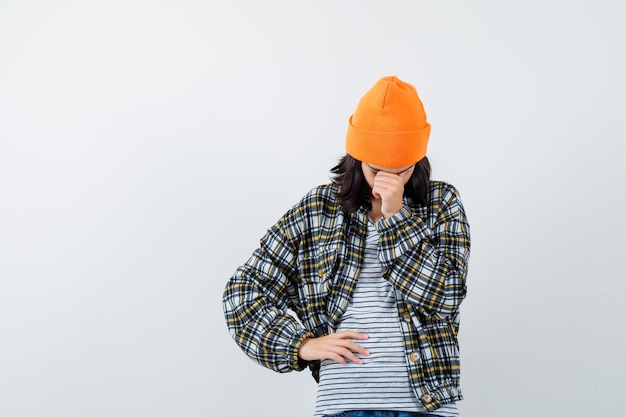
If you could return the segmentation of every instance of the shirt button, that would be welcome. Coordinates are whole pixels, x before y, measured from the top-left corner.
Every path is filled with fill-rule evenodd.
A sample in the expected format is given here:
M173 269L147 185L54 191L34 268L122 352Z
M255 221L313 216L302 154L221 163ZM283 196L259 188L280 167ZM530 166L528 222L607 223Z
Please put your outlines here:
M424 404L428 404L432 402L433 401L433 397L429 394L425 394L425 395L420 398L420 399Z
M402 317L403 317L403 318L406 322L410 322L411 320L411 318L410 313L404 313Z
M409 354L409 358L412 362L417 363L419 361L419 357L416 356L414 352L412 352Z
M321 267L318 271L318 274L320 278L323 278L324 276L324 271Z

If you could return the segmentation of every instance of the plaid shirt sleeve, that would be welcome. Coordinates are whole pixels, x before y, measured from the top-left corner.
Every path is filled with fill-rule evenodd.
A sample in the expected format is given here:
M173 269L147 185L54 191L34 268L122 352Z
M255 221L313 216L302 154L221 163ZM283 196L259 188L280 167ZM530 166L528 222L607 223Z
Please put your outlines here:
M443 319L455 313L466 294L466 282L467 264L470 251L470 239L469 228L464 209L457 191L452 185L438 181L431 188L431 202L428 213L419 213L417 209L404 208L394 216L378 221L377 226L380 234L379 249L379 257L383 266L384 275L400 292L405 300L422 315L436 319Z
M280 372L305 369L307 363L298 358L297 354L303 339L314 335L306 329L288 312L293 306L291 297L295 297L296 291L295 281L298 276L296 254L298 237L302 228L302 203L285 214L267 233L261 240L260 246L245 264L239 267L226 285L223 300L223 306L227 325L232 337L249 357L267 368Z

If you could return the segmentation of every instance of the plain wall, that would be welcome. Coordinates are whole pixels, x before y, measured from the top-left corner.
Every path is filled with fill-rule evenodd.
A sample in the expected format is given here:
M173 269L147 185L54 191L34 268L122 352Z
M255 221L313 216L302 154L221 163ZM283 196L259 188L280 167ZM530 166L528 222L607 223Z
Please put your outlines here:
M278 375L250 361L229 337L222 315L221 298L226 279L247 259L265 230L313 186L329 181L329 169L341 158L347 121L361 96L383 75L396 75L418 88L432 126L429 153L435 177L458 187L471 222L473 245L460 334L464 399L459 405L463 416L614 416L622 413L624 363L625 221L625 7L620 1L271 1L118 0L106 1L0 1L0 417L312 416L316 387L308 372Z

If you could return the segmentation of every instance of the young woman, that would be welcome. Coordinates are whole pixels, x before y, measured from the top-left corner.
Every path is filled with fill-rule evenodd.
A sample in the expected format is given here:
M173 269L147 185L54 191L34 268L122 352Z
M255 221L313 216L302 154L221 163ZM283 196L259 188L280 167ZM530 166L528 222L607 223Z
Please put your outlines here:
M347 153L332 170L334 177L331 184L316 187L270 228L249 260L230 278L224 293L224 312L231 335L246 354L262 365L279 372L301 370L308 366L319 383L315 416L459 416L455 402L462 399L459 383L460 369L457 335L459 327L459 307L466 294L466 276L470 245L469 227L459 195L451 184L430 180L430 166L426 153L430 130L421 101L414 87L394 77L383 77L363 96L350 120L346 140Z

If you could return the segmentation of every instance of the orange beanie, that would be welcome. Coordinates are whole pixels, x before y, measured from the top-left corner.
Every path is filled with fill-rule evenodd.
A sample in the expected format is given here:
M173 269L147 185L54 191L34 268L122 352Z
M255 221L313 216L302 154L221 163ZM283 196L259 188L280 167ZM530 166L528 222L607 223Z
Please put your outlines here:
M427 121L423 105L414 86L401 80L394 76L382 77L360 100L354 114L350 117L346 140L346 151L357 160L370 163L377 166L393 168L409 165L417 162L425 156L430 132L430 125Z

